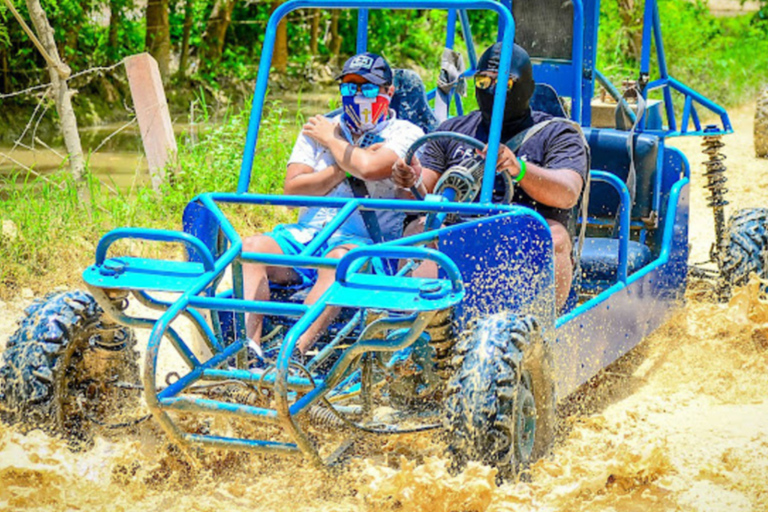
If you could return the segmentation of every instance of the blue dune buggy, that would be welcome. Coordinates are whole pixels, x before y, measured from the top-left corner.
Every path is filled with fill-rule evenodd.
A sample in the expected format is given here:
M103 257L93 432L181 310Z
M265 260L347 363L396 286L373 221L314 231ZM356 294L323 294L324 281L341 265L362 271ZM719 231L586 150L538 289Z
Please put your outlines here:
M115 427L104 418L138 386L125 381L137 373L134 327L151 328L143 369L143 394L152 416L177 444L284 454L302 454L317 464L331 463L347 446L332 451L320 442L324 426L371 434L394 434L442 428L457 467L472 459L491 464L508 476L547 452L553 440L557 403L653 332L683 301L689 271L717 277L722 294L753 272L767 276L766 209L739 212L726 227L721 136L732 131L726 111L668 75L656 0L646 1L643 53L634 109L596 68L599 0L517 2L482 0L288 0L273 13L267 28L237 193L205 193L191 200L184 214L182 232L125 227L106 234L98 245L95 263L82 274L91 293L59 294L33 306L4 353L0 374L0 414L7 420L89 438L94 429ZM591 149L591 178L581 206L576 278L567 307L555 310L552 234L542 216L526 208L491 202L505 97L502 87L496 91L487 159L480 175L459 167L450 169L434 194L421 201L274 196L248 194L277 25L290 11L306 7L358 9L357 51L366 51L369 9L447 9L446 48L453 49L458 25L468 50L468 67L458 79L472 76L477 63L468 10L483 9L497 12L502 55L499 75L508 76L513 40L531 51L537 87L532 106L579 123ZM292 256L243 252L242 236L234 230L223 208L232 204L287 207L330 206L339 214L301 254ZM711 258L717 269L688 269L689 164L683 154L665 144L666 138L685 135L704 136L708 182L718 231ZM429 228L422 234L351 250L340 260L320 257L323 242L355 211L396 210L426 214ZM315 305L304 305L301 296L274 293L270 303L244 299L242 265L248 261L279 266L335 269L336 281ZM392 103L399 115L431 131L452 103L460 114L463 106L453 84L427 93L414 72L396 72L399 95ZM244 316L251 311L269 316L271 342L280 355L267 368L249 368ZM109 255L114 241L125 240L183 243L189 256L184 262ZM298 338L328 305L343 310L304 365L290 359ZM597 80L617 99L617 111L627 129L591 128L591 101ZM158 375L158 351L167 341L189 367L173 376ZM190 414L230 417L238 429L188 428ZM182 316L192 323L207 348L201 355L173 324ZM433 260L441 271L436 279L413 278L410 270L422 260ZM128 296L159 312L159 318L140 318L127 313ZM376 273L366 264L375 258L396 263L394 273ZM701 127L697 107L718 115L721 125ZM654 107L645 108L649 93L661 96ZM652 41L658 69L650 72ZM673 94L682 102L682 119L677 114ZM459 221L447 226L442 221L449 214ZM231 271L231 285L222 277Z

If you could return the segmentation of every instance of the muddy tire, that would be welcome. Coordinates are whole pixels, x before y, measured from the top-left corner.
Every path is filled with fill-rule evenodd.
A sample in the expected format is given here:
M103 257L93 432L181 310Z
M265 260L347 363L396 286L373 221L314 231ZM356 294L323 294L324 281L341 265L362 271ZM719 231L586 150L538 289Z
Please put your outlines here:
M479 321L469 336L459 342L453 364L457 369L447 388L445 425L449 440L449 449L455 469L461 469L468 461L476 461L497 467L501 479L508 479L545 454L550 449L555 430L554 390L550 367L536 321L530 316L520 317L507 313L500 313Z
M727 237L728 245L728 251L725 255L721 272L724 289L729 290L734 286L740 286L746 284L751 273L756 273L761 279L768 279L768 208L752 208L738 211L729 220Z
M754 124L754 146L756 156L762 158L768 158L768 87L766 87L758 98L756 106Z
M36 302L28 308L19 328L10 338L0 361L0 418L7 423L16 424L24 431L39 428L49 433L67 438L76 446L87 446L101 423L116 419L123 408L137 403L140 397L137 391L113 386L117 382L137 383L139 379L138 355L135 350L136 340L132 330L108 322L102 315L103 311L92 296L80 291L53 294Z

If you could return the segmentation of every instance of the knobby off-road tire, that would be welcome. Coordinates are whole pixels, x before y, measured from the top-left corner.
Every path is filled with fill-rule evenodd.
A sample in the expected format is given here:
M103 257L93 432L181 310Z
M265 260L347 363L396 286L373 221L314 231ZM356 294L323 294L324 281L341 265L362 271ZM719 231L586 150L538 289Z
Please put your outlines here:
M5 422L18 425L24 432L38 427L49 433L69 439L74 447L86 447L101 423L114 421L120 409L137 403L140 397L138 391L117 387L115 383L126 382L135 385L139 380L138 354L135 350L136 340L132 330L109 322L102 317L103 311L92 296L80 291L53 294L36 302L28 308L19 328L10 338L0 361L0 416Z
M469 461L478 461L498 468L500 479L508 479L545 454L550 448L555 432L555 411L553 382L549 360L535 320L531 316L519 317L509 313L500 313L479 321L469 335L459 342L454 360L455 374L448 384L445 423L449 439L449 449L455 469L460 469Z
M758 98L756 106L754 122L754 146L756 156L762 158L768 158L768 87L766 87Z
M734 286L738 286L746 284L751 273L756 273L761 279L768 279L768 208L751 208L738 211L730 218L728 226L728 251L725 255L722 267L721 275L725 289L729 290Z

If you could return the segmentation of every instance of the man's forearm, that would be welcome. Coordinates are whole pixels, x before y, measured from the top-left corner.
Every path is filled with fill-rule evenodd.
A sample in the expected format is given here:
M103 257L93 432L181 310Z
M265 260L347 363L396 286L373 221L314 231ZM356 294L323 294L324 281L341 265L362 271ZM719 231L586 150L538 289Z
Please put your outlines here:
M374 153L365 149L357 147L342 139L336 138L328 142L327 148L331 153L337 165L344 171L349 173L358 178L371 181L385 179L391 175L391 165L395 162L379 162L380 159L375 158Z
M346 174L341 168L334 164L319 171L310 173L300 174L286 181L283 192L287 195L298 195L321 196L326 195L342 182L346 178Z
M577 204L583 183L581 176L573 170L567 169L546 169L531 163L526 163L526 172L519 185L531 198L538 202L548 206L564 209L572 208Z

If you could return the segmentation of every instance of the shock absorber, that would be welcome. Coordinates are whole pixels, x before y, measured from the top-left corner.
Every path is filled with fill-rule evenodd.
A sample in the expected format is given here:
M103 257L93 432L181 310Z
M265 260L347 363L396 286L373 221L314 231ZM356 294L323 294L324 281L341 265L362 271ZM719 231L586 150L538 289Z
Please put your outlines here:
M722 141L722 136L719 132L719 127L715 125L708 125L703 132L713 135L705 135L702 142L703 152L709 159L702 163L705 167L704 177L708 180L705 186L709 192L707 199L707 205L713 209L715 232L715 243L712 248L710 257L717 264L719 269L722 270L722 266L728 247L725 230L725 222L724 207L730 203L724 198L728 190L724 185L728 181L725 175L726 167L723 163L726 157L721 150L725 145Z
M453 374L453 369L451 362L454 352L454 347L457 338L453 321L453 310L451 308L438 312L426 330L430 335L430 344L434 350L434 354L435 372L444 380L448 380Z

